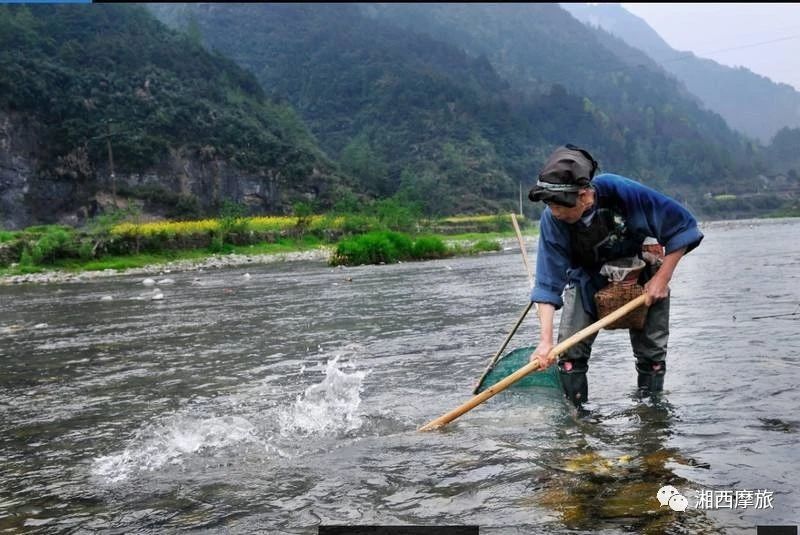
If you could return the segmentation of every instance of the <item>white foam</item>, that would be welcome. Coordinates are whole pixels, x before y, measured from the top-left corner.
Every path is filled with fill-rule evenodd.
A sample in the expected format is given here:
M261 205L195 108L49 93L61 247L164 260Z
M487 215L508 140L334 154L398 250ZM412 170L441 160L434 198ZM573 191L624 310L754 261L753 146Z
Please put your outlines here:
M327 435L350 431L361 427L361 419L358 414L363 379L367 375L367 371L356 371L346 374L340 367L338 355L327 362L324 380L307 388L303 394L297 397L294 404L279 414L281 433L286 436L299 434L304 436L317 435Z
M122 452L100 457L94 460L91 472L110 483L120 482L139 472L157 470L165 466L181 464L186 456L202 453L212 455L219 449L241 442L259 442L255 433L255 427L245 418L234 416L203 418L174 416L162 424L147 427L137 434Z

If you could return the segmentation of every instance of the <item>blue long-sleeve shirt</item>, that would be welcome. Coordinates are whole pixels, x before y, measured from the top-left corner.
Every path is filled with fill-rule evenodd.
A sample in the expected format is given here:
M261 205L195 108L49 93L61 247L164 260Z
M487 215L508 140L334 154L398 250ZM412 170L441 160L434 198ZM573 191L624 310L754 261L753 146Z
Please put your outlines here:
M596 203L603 197L611 202L621 213L629 230L642 235L655 237L665 248L665 255L685 247L687 253L699 245L703 237L696 220L684 207L669 197L637 182L616 174L604 173L591 180L596 192ZM571 267L570 224L560 221L554 217L550 209L546 208L541 216L536 269L536 282L531 294L531 301L552 304L558 309L563 306L562 294L567 284L579 286L583 304L585 311L596 318L597 314L593 296L603 286L605 279L597 271L589 272L585 267Z

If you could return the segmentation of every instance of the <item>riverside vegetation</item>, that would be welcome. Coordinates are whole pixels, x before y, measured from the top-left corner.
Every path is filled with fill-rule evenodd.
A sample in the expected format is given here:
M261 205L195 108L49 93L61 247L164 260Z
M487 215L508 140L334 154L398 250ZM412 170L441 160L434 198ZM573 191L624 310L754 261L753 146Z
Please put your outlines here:
M330 265L349 265L391 263L400 261L432 259L501 249L500 244L489 237L513 234L509 215L483 215L425 219L414 204L404 204L391 199L370 203L361 211L314 214L306 203L296 203L293 216L244 217L242 206L229 202L224 204L218 218L186 221L141 221L142 215L135 210L121 210L97 217L82 229L58 225L33 226L20 231L0 231L0 275L18 275L57 269L72 271L118 270L182 259L198 259L215 254L267 254L331 247Z

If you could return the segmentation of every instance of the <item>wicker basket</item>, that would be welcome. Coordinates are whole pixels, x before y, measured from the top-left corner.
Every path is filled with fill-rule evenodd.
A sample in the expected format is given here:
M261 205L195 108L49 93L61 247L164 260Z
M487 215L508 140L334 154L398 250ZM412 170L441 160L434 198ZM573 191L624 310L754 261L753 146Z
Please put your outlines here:
M622 281L624 282L612 282L607 286L599 291L595 295L595 302L597 306L599 318L602 318L613 312L622 306L644 293L644 288L638 284ZM616 321L604 328L607 329L636 329L640 330L644 328L648 309L646 306L640 306Z

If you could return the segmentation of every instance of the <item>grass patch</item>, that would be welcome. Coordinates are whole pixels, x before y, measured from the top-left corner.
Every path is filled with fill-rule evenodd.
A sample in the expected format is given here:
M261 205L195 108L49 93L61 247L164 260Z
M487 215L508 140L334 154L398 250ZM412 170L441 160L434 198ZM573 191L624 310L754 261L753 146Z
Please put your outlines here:
M474 254L484 252L501 251L501 244L497 241L485 239L481 239L476 242L468 248L469 252Z
M12 241L17 239L22 233L18 231L10 231L0 230L0 243L4 243Z
M385 264L411 260L423 260L444 258L464 254L468 255L501 250L501 244L495 240L482 239L468 246L459 244L447 246L440 236L423 236L413 239L402 233L380 231L370 233L340 241L330 261L330 265L344 265Z
M502 248L501 244L497 241L488 239L481 239L467 245L465 245L458 243L451 245L450 248L454 255L473 255L488 252L493 252L500 251Z
M297 240L287 239L279 239L273 243L264 242L256 244L232 247L231 253L246 255L275 254L306 251L317 249L326 243L316 236L307 235L302 238Z
M800 217L800 207L790 207L774 211L762 217L765 218L795 218Z
M512 238L516 238L516 234L513 230L511 231L482 233L478 232L462 233L458 234L438 235L449 241L475 241L483 239L498 240ZM526 229L521 231L524 240L534 239L538 234L538 229Z
M119 270L164 264L178 260L198 260L212 255L201 250L188 250L186 251L172 251L161 253L144 253L133 255L120 255L108 256L101 259L85 261L77 259L62 259L54 263L52 267L70 272L91 271L101 271L109 269Z
M496 214L494 215L475 215L453 216L423 222L425 225L437 234L452 234L468 232L476 232L481 233L513 231L512 221L508 214ZM520 224L524 226L527 220L522 216L517 216Z
M78 258L59 259L46 266L36 265L18 265L12 268L0 269L0 276L8 276L41 273L50 270L61 270L73 273L84 271L103 271L109 269L120 271L128 269L160 265L181 260L200 261L218 254L205 249L167 251L156 253L143 253L131 255L114 255L92 260L82 260ZM274 243L263 243L246 246L230 246L229 254L251 255L287 253L305 251L316 249L324 244L321 239L311 236L306 236L299 240L281 239Z
M4 270L8 273L3 273L8 275L21 274L21 275L28 274L32 274L41 273L47 271L47 268L41 266L29 265L21 265L17 267L19 268Z
M390 231L375 231L340 241L330 261L330 265L352 265L394 263L400 261L413 259L413 242L410 237L404 234Z

